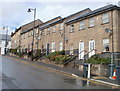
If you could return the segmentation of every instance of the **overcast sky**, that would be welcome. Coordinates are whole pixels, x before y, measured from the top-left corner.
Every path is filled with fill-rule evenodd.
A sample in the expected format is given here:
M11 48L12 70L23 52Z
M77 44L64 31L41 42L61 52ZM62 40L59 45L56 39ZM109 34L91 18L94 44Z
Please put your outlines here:
M96 9L100 7L102 7L108 4L117 4L119 0L87 0L43 0L28 0L19 0L21 1L15 0L1 0L0 5L0 30L4 27L8 26L9 32L10 33L14 31L14 30L20 26L30 22L33 21L33 12L29 13L27 11L28 8L36 8L37 10L36 15L36 19L39 19L43 21L44 22L58 16L65 17L71 14L75 13L84 9L89 8L92 10ZM2 32L3 33L6 31Z

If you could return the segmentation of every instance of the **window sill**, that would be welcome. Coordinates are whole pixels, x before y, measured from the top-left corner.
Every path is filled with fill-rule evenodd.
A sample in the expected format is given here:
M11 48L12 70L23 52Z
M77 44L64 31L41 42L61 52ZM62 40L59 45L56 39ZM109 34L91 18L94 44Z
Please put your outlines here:
M59 31L62 31L64 29L59 29Z
M101 23L101 25L108 24L110 22L104 22L106 23Z
M94 26L90 26L87 28L91 28L95 27L95 25Z
M79 29L79 31L84 30L85 30L85 28L83 29Z
M72 32L68 32L70 33L74 33L74 31Z

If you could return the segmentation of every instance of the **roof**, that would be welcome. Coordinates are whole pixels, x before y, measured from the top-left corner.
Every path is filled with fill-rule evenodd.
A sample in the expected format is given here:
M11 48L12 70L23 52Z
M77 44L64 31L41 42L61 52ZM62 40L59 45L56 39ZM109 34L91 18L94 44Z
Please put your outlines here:
M53 20L53 22L58 20L62 18L59 16L57 17L56 17L44 23L38 24L40 25L35 26L35 28L41 25L45 26L49 25ZM22 34L27 32L32 29L34 28L30 28L30 29L23 31Z
M51 22L52 23L48 23L45 25L40 27L40 29L43 29L51 26L52 25L59 23L66 19L74 16L83 12L86 13L87 12L88 14L88 9L90 13L91 10L88 8L85 9L76 13L72 14L68 16L55 21Z
M103 12L115 9L120 9L120 7L119 7L115 5L110 4L110 5L105 6L103 7L90 12L86 13L83 14L70 20L66 21L66 23L70 23L80 19L88 18L86 17L91 16L102 13Z
M4 34L0 34L0 40L6 40L6 35ZM7 40L10 41L11 41L11 35L7 35Z
M21 26L22 32L25 32L31 29L33 29L34 25L34 21L31 22L25 25ZM36 21L35 19L35 27L36 27L43 23L41 20L37 19Z
M83 12L89 10L89 12L92 11L88 8L84 9L80 11L70 15L64 18L69 18L73 16Z
M15 30L15 32L10 35L12 36L21 29L22 29L22 31L23 33L31 29L33 29L34 25L34 21L31 22L26 24L19 27L19 28ZM41 24L43 23L40 19L36 19L38 20L35 20L35 27L37 27Z
M59 21L61 21L62 18L59 16L57 17L56 17L42 24L43 26L40 27L40 29L43 29L50 26L50 25L55 23Z

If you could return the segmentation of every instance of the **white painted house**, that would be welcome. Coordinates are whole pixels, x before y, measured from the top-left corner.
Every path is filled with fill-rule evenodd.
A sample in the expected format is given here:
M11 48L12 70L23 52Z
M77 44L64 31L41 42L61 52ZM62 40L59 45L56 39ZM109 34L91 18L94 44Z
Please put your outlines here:
M11 35L7 35L7 36L4 34L0 34L0 55L4 55L5 53L5 47L7 52L11 47ZM5 46L6 44L6 37L7 39L7 46Z

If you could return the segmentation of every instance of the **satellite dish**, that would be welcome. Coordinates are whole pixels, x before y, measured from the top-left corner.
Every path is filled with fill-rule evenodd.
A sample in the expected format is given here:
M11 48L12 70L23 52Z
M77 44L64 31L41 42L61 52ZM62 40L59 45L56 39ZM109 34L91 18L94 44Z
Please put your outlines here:
M111 29L107 28L105 28L105 32L111 33L113 31Z

